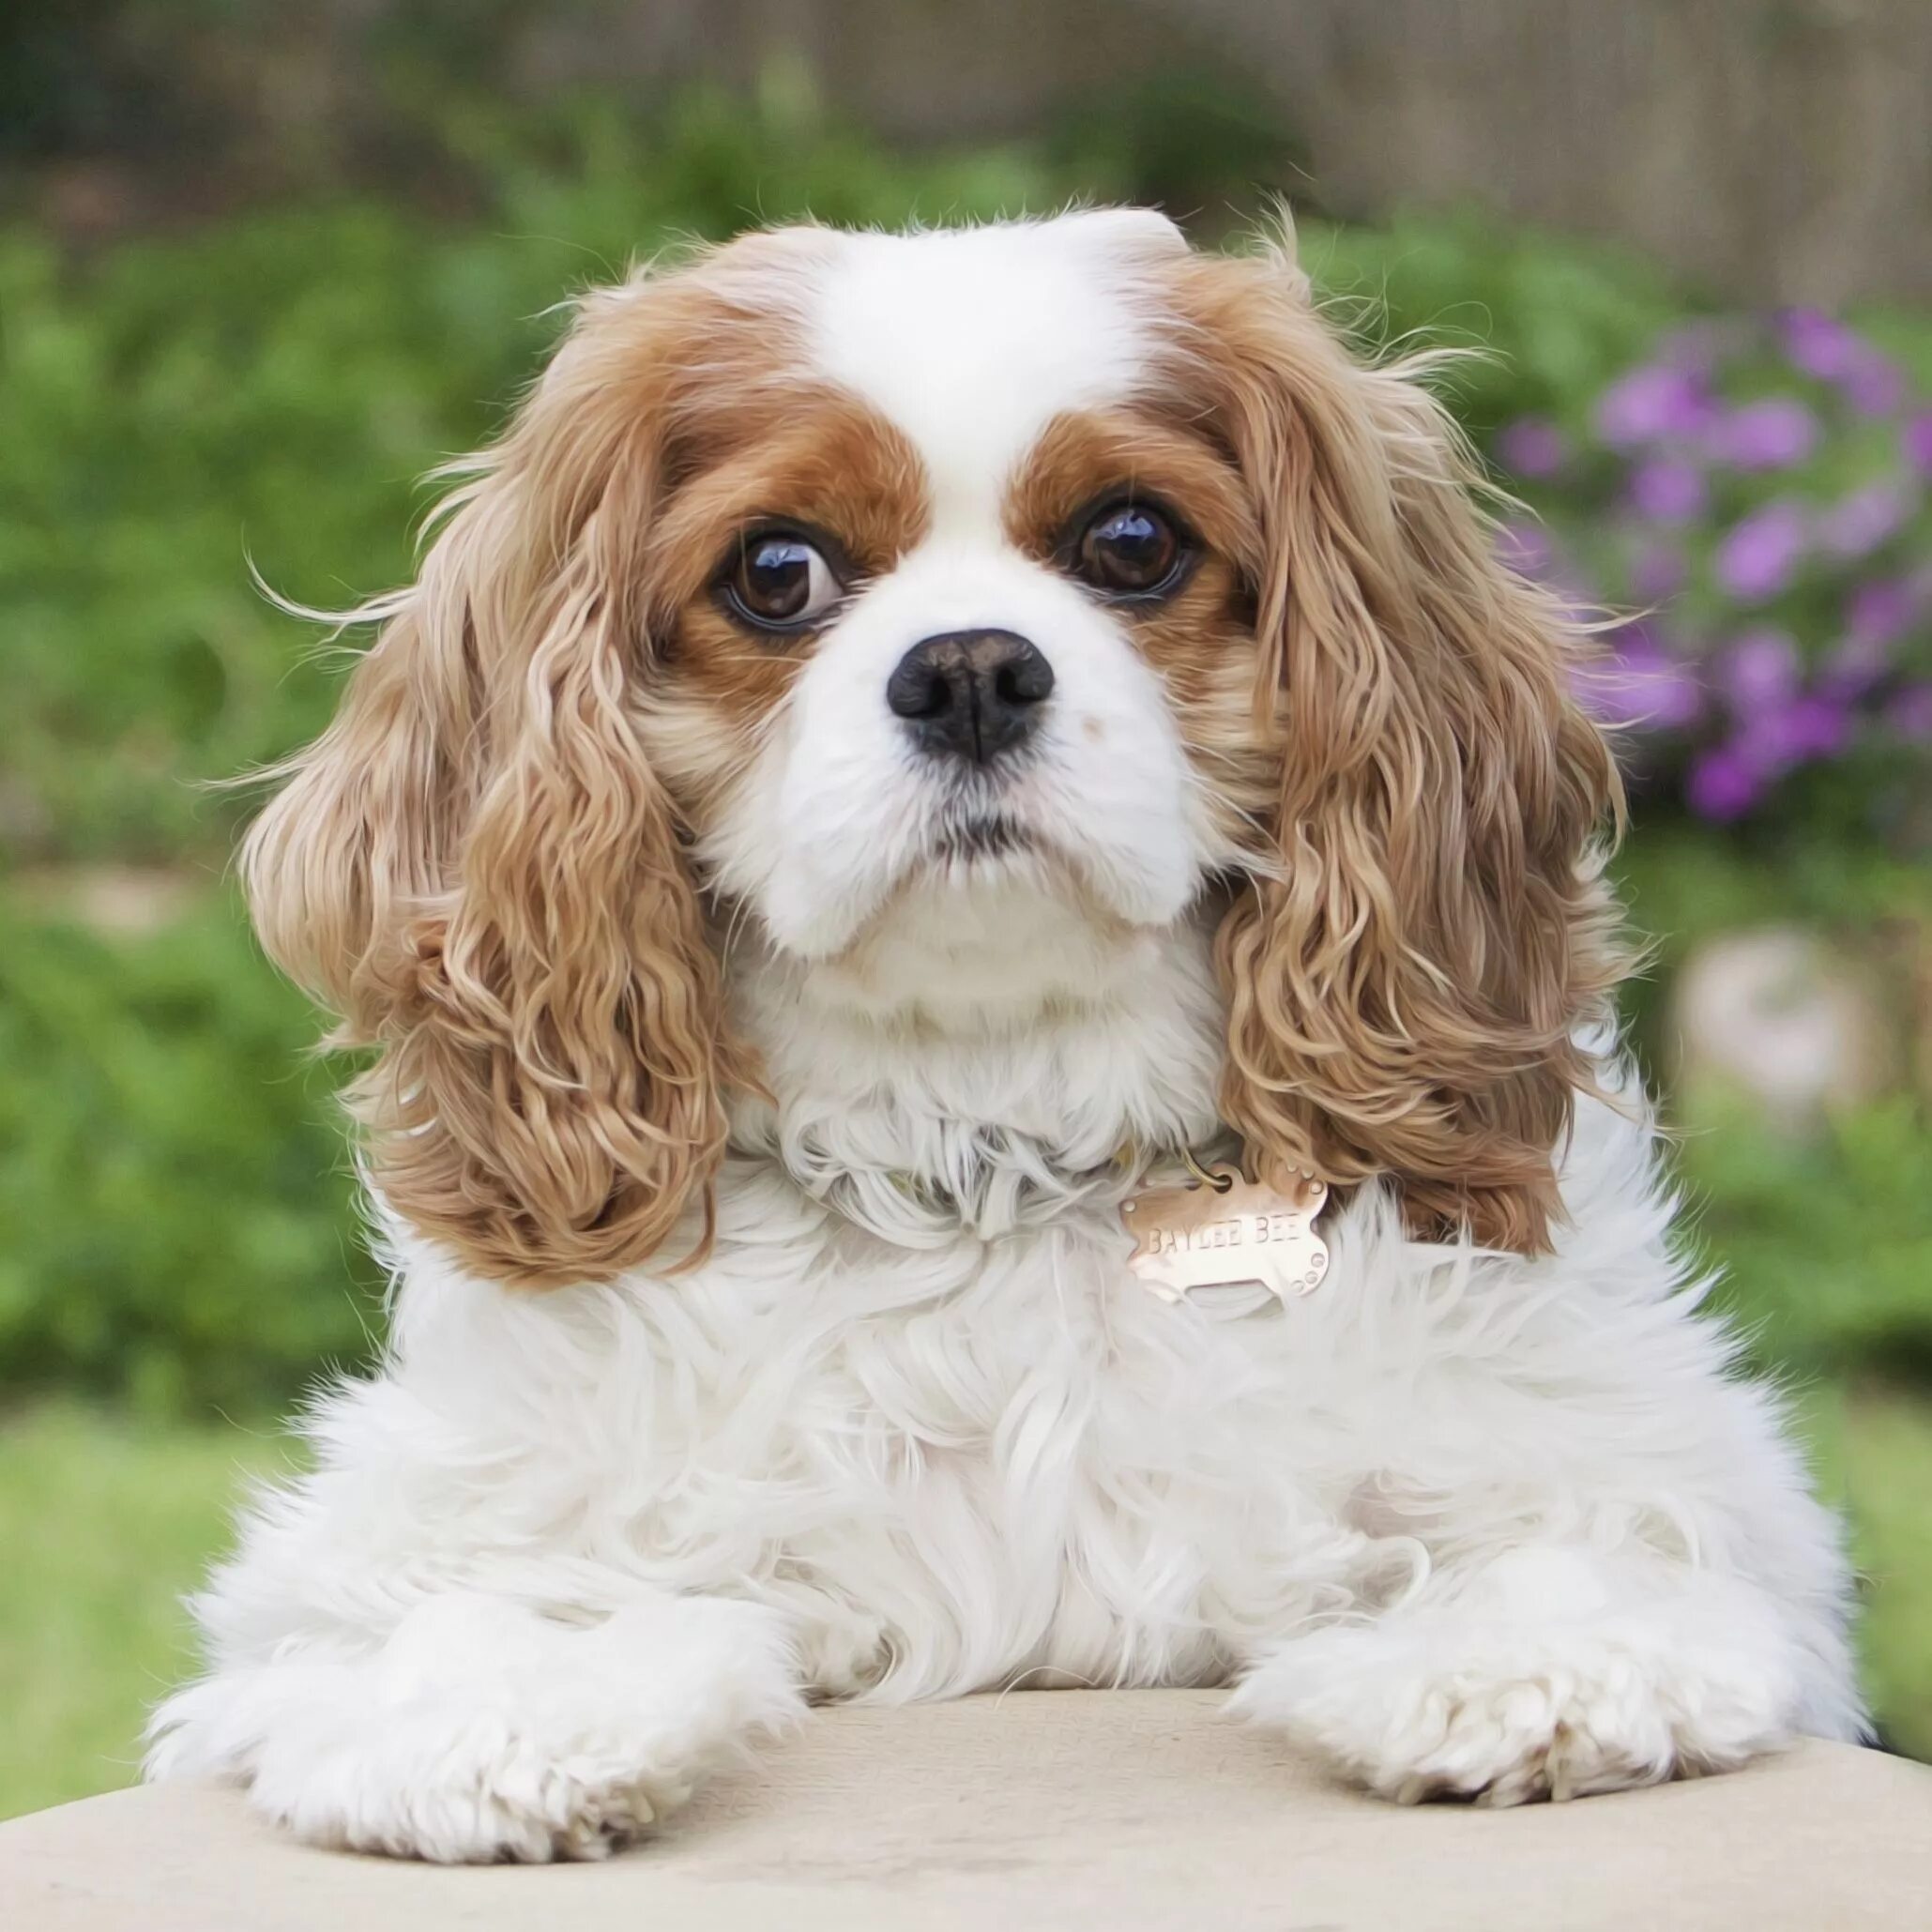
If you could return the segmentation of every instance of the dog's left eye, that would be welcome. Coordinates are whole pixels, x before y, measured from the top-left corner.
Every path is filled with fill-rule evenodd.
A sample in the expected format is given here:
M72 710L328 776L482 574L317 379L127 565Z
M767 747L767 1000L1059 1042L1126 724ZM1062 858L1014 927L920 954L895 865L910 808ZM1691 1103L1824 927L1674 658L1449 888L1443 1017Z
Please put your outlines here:
M1102 508L1081 529L1072 547L1072 563L1078 574L1096 588L1114 596L1135 599L1159 596L1176 585L1186 558L1185 545L1171 518L1149 504L1121 501Z
M738 544L722 582L723 594L735 614L756 628L791 631L807 628L826 614L844 594L844 586L820 550L812 540L798 532L779 530L751 534Z

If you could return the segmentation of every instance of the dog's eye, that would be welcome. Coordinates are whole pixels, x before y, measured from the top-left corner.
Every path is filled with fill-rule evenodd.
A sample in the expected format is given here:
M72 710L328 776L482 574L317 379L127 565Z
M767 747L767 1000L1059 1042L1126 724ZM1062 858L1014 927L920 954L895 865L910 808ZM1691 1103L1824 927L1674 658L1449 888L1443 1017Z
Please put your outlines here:
M725 600L736 615L755 627L773 630L806 629L824 616L842 597L844 587L817 545L798 532L779 530L752 533L738 545L721 584Z
M1083 527L1073 547L1073 564L1079 575L1095 587L1112 595L1130 598L1158 596L1175 585L1185 558L1184 543L1170 518L1149 505L1118 501L1101 510Z

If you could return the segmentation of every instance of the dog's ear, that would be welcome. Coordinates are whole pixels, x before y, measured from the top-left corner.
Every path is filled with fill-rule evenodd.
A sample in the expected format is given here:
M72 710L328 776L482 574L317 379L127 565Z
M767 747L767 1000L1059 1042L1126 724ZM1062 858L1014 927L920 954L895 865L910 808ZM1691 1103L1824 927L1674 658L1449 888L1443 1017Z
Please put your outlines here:
M700 1248L710 1234L710 1184L726 1135L722 1088L736 1073L722 1018L720 978L669 799L653 776L633 723L639 683L653 675L639 556L665 480L667 379L685 336L662 294L642 285L593 299L506 436L445 504L416 585L372 608L384 622L325 735L287 765L285 784L251 829L244 875L263 943L280 965L340 1017L334 1043L377 1050L351 1091L374 1183L392 1210L488 1278L534 1285L603 1276L652 1255L701 1202Z
M1467 1226L1479 1242L1529 1253L1544 1247L1559 1202L1553 1162L1591 1070L1577 1039L1625 968L1598 868L1621 797L1611 753L1569 692L1570 631L1553 601L1500 562L1475 495L1481 474L1443 409L1407 372L1357 363L1314 310L1292 266L1266 256L1196 265L1194 379L1252 493L1261 538L1252 567L1262 684L1257 712L1281 761L1272 854L1233 903L1217 939L1232 1014L1223 1110L1261 1166L1282 1175L1304 1165L1339 1183L1392 1176L1417 1232L1447 1235Z

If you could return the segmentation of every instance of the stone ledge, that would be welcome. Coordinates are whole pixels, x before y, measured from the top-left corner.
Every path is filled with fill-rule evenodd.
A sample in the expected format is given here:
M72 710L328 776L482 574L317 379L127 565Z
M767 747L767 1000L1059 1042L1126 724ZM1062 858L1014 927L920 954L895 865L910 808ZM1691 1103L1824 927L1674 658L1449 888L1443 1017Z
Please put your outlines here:
M1932 1925L1932 1771L1872 1752L1815 1743L1727 1777L1520 1811L1390 1807L1339 1787L1277 1741L1220 1720L1212 1694L1040 1692L901 1710L827 1710L756 1768L714 1784L652 1842L600 1865L444 1869L316 1851L291 1843L250 1818L235 1792L188 1784L114 1793L0 1825L0 1924L23 1932L657 1932L688 1926L708 1932L958 1932L1075 1926L1299 1932L1510 1932L1660 1926L1675 1932L1916 1932Z

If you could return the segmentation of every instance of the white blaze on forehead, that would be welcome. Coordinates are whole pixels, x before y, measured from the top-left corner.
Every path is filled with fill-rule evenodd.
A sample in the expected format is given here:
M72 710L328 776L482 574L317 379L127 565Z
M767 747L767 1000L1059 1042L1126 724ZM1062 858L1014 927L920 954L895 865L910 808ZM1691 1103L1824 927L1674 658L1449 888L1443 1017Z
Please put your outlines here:
M905 434L924 459L937 519L944 524L997 519L1002 488L1021 457L1057 413L1119 400L1133 389L1154 346L1148 311L1155 268L1187 246L1170 221L1150 211L1118 210L899 236L870 234L844 235L824 266L809 323L810 354L821 373L862 397Z

